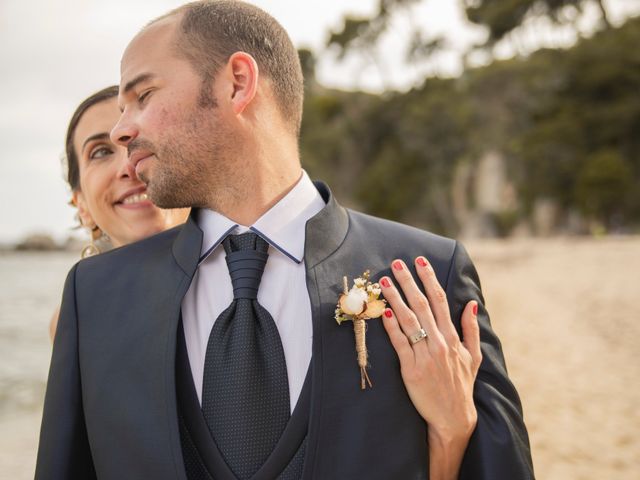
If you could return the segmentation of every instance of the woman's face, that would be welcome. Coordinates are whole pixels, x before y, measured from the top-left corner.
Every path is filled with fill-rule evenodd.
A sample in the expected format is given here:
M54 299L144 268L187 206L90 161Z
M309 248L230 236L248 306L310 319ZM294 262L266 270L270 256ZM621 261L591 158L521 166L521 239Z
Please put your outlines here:
M137 241L183 222L186 218L188 210L161 210L147 199L145 184L138 180L128 162L126 148L113 144L108 135L120 116L115 97L90 106L82 116L76 128L73 142L79 164L80 188L73 195L83 225L90 227L95 224L109 236L113 245L118 246Z

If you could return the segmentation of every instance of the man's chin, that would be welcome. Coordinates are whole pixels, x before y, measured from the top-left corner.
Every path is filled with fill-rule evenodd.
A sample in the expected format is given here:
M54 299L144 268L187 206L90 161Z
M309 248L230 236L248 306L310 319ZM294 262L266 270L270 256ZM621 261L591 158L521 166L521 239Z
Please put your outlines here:
M136 177L145 184L147 185L147 188L149 188L150 180L149 176L144 172L140 171L140 172L136 170Z
M167 195L167 192L162 189L158 189L156 184L149 182L147 185L147 194L149 199L158 207L164 209L168 209L179 208L182 206L177 204L177 200L174 195Z

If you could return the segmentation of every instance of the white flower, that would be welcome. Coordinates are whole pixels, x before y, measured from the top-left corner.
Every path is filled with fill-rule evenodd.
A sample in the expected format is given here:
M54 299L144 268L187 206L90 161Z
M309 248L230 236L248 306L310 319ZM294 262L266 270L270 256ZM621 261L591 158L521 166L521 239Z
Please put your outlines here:
M355 287L364 287L366 283L366 280L363 278L359 278L361 277L354 279L354 283Z
M357 287L353 287L347 294L342 297L340 304L343 312L349 315L357 315L361 313L366 307L366 303L368 299L367 291Z

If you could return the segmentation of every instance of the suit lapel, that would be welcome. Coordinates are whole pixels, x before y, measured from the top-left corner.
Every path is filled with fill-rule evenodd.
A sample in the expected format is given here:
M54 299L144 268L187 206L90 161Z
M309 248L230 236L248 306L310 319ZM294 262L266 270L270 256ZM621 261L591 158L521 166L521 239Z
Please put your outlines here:
M311 400L307 450L302 479L313 479L321 421L321 408L324 377L323 364L323 344L324 332L332 318L334 305L323 302L321 292L327 285L327 280L323 267L323 263L338 250L345 238L349 227L349 219L346 210L338 204L327 186L320 182L314 182L316 187L326 202L326 207L306 223L304 259L306 270L306 280L312 310L313 336L311 368L312 372Z
M161 366L165 373L165 392L161 392L167 400L167 420L171 437L171 445L179 476L181 480L186 480L179 429L176 390L176 353L178 328L182 301L190 285L196 271L201 249L203 235L194 218L194 209L172 245L172 255L183 274L171 303L171 308L166 309L163 314L162 324L167 325L164 361Z
M195 220L196 209L192 209L191 213L182 229L176 238L172 246L172 252L176 261L186 275L191 279L195 273L197 267L202 245L203 234Z

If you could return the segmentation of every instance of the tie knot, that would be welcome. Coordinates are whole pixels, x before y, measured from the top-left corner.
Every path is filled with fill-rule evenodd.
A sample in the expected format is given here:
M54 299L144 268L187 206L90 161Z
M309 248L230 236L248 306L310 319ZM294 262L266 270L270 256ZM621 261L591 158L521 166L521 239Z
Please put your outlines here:
M223 241L223 246L226 252L226 261L232 282L235 299L243 298L256 299L259 286L268 256L267 252L268 248L268 243L256 234L251 232L238 235L229 235Z
M228 235L223 241L224 248L227 254L238 251L253 250L266 253L268 249L268 243L258 235L252 232L246 232L246 233L235 235Z

